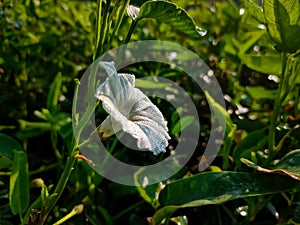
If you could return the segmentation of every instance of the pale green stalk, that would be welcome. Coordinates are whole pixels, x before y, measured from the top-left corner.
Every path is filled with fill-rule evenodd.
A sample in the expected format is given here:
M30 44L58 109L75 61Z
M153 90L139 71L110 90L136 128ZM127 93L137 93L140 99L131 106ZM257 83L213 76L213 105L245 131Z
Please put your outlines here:
M287 62L288 58L287 53L283 53L283 61L280 79L279 86L276 92L274 107L273 114L271 118L270 124L269 127L268 144L269 154L269 159L268 161L272 160L272 157L274 153L275 143L275 136L277 123L279 116L282 100L282 94L285 81L286 70Z
M97 54L99 47L100 43L102 42L101 39L102 38L101 31L101 22L102 6L102 0L97 0L97 9L96 26L96 34L95 47L93 56L93 60L95 60L97 58Z

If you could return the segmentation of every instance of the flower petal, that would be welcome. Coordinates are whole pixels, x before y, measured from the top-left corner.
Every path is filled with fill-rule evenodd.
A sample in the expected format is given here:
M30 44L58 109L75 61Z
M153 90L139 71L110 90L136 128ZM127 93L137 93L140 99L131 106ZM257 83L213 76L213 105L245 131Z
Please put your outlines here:
M111 73L104 83L99 86L97 90L96 97L102 101L103 107L109 115L102 123L99 130L100 137L106 138L122 129L125 133L129 134L136 139L138 148L152 151L156 155L159 153L164 152L170 138L168 134L168 129L162 114L159 110L150 100L146 95L138 89L134 87L134 76L129 74L118 74L114 68L113 62L101 62L102 67L103 66L107 73Z

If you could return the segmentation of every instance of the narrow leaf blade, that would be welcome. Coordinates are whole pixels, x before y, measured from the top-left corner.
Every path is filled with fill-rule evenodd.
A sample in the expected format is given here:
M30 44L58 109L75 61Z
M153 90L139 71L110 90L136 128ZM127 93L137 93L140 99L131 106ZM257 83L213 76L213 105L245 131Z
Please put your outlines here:
M62 75L63 74L59 73L58 74L55 78L55 79L51 85L49 95L48 93L47 103L47 107L52 114L55 114L57 111L57 105L59 97L61 85L62 85Z
M13 214L17 214L24 213L27 208L29 204L29 178L28 167L27 156L25 152L23 151L14 151L14 157L12 165L12 173L10 177L10 183L9 194L10 206Z

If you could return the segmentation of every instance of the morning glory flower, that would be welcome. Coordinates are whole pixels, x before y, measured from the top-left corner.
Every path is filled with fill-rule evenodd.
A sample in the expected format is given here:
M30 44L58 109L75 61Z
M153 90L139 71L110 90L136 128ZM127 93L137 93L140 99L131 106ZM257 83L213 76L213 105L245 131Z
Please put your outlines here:
M142 91L135 87L135 79L134 75L122 73L117 73L114 62L100 62L101 66L106 70L108 77L97 89L96 96L102 103L104 109L109 115L101 124L98 132L101 139L105 139L121 130L133 137L136 141L136 145L139 149L143 149L152 151L154 155L165 152L170 138L168 134L167 122L165 121L161 112Z

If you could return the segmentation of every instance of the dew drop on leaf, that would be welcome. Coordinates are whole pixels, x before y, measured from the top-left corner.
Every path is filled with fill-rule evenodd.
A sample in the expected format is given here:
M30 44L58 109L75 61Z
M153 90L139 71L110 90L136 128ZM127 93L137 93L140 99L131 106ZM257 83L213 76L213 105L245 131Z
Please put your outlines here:
M202 28L197 28L198 33L202 36L205 36L207 34L207 30L206 30Z

